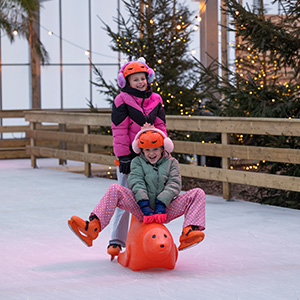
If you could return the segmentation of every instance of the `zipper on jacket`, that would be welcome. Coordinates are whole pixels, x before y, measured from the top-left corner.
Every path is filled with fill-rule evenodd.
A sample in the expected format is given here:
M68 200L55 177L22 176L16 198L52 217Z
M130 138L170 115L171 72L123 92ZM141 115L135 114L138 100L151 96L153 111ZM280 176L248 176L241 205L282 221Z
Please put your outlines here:
M158 168L154 166L153 168L155 172L156 170L157 176L156 189L158 192L159 183L159 179Z
M145 111L143 106L144 104L144 102L146 98L144 96L141 104L141 106L145 120L145 123L149 123L148 120L148 116Z
M141 107L143 111L143 113L146 117L146 113L145 113L143 105L145 100L145 98L144 96L141 104Z

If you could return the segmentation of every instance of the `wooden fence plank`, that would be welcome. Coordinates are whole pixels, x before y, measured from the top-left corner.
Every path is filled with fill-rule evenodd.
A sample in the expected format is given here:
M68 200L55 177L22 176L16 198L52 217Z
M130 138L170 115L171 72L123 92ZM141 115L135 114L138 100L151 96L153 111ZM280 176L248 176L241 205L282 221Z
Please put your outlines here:
M0 118L24 118L24 114L25 114L23 110L0 110Z
M269 174L253 172L230 170L225 170L217 168L205 167L190 165L180 164L180 168L182 176L212 180L242 184L270 188L288 190L300 192L300 177L295 177Z
M219 132L230 133L278 135L293 136L300 136L300 119L287 119L265 118L237 118L215 117L198 117L194 116L190 117L180 116L166 116L168 130L196 131L209 132ZM111 118L110 114L92 113L48 112L33 112L25 112L25 120L31 120L35 122L51 122L64 124L81 124L103 126L110 126Z
M22 126L0 126L0 133L8 133L21 132L25 132L31 129L29 125L24 125ZM37 124L36 128L38 129L41 128L44 130L51 130L58 129L58 126L56 125L43 125Z
M24 132L24 131L29 129L29 126L27 125L23 125L25 126L0 126L0 133L11 133L20 132Z
M191 142L183 141L174 141L174 152L189 154L193 154L211 156L234 158L238 158L252 160L262 160L276 162L283 162L295 164L300 164L300 149L279 148L263 147L250 146L240 145L227 145L208 143Z
M0 139L0 148L11 148L24 147L29 144L29 139L27 138L23 139L19 138L17 139Z
M26 149L25 147L23 148L5 149L0 149L0 159L8 159L23 158L27 158L30 156L26 153Z
M294 136L300 136L300 119L287 119L265 118L239 118L217 117L199 117L193 116L189 117L183 116L166 116L168 130L172 130L206 132L219 132L239 134L277 135Z
M27 129L26 133L26 137L30 138L34 138L40 140L50 140L61 141L63 140L68 143L81 144L86 144L106 146L112 146L112 136L108 136L95 134L90 134L88 135L79 133L67 132L55 132L39 130L29 131Z
M25 120L27 121L31 120L35 122L50 122L64 124L78 124L82 125L83 124L93 126L93 125L102 126L111 126L111 114L95 113L75 113L57 112L53 113L47 112L27 112L25 115Z
M39 156L44 157L49 157L56 158L64 160L70 160L100 164L105 165L114 166L114 162L115 158L114 156L98 154L78 152L77 151L65 150L54 149L41 147L29 147L29 145L26 149L26 152L31 155Z

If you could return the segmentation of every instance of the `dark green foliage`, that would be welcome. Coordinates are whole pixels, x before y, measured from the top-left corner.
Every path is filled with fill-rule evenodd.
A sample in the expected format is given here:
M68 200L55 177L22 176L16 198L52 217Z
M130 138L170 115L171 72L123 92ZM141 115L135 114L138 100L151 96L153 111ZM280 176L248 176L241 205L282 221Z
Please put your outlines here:
M290 10L299 12L300 8L296 6L287 11L287 15L276 19L272 24L272 18L266 18L262 9L258 15L253 11L247 10L235 1L226 0L227 9L226 13L232 17L236 34L243 42L237 44L235 71L230 70L232 66L219 66L229 75L229 79L216 75L216 63L206 68L198 61L201 77L200 84L201 88L200 97L207 100L206 107L216 115L223 116L229 116L295 118L300 118L300 107L299 103L300 93L299 77L300 55L300 31L299 26L293 26L289 22L294 22L294 18L290 14ZM222 95L222 101L218 95Z
M300 209L300 193L291 191L273 189L259 188L258 193L253 200L259 203L279 206L297 209ZM270 173L276 173L280 172L281 175L287 175L291 176L300 177L300 169L299 165L281 164L278 163L271 165Z
M216 63L206 67L198 61L198 65L201 76L199 96L206 101L205 107L216 116L288 118L300 118L300 86L299 82L300 72L300 26L299 22L300 8L296 1L276 1L272 4L280 3L283 16L267 16L263 8L258 10L252 10L248 7L244 7L234 0L225 0L226 13L231 17L232 23L228 30L235 31L237 39L236 50L236 58L234 66L226 65L219 66L228 76L218 76ZM231 143L286 148L300 149L300 137L270 136L256 136L244 135L243 140L233 135ZM254 196L259 202L299 209L300 201L300 193L278 190L260 189L259 194ZM300 165L295 165L266 162L260 171L284 175L300 177Z

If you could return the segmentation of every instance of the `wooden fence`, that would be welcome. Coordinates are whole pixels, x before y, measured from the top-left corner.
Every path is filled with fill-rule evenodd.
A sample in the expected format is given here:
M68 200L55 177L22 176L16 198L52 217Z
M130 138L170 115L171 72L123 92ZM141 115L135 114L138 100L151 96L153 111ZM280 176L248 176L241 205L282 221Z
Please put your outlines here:
M226 200L231 198L230 187L231 183L245 184L262 187L288 190L300 192L300 177L295 177L234 170L230 169L230 162L233 158L240 159L300 164L300 150L296 149L261 147L238 145L230 145L230 134L238 134L300 136L300 119L231 118L206 117L167 116L167 129L179 131L186 134L193 132L217 133L221 134L221 144L181 141L173 139L175 148L174 152L190 155L216 156L222 158L222 168L199 166L195 164L180 164L182 176L221 181L223 182L223 196ZM98 134L99 128L110 127L110 113L51 112L46 111L26 111L24 119L30 123L30 129L25 134L31 140L27 150L31 157L32 167L36 167L36 157L50 157L65 160L81 161L85 163L85 176L91 176L91 163L108 165L113 166L115 158L112 154L112 137L108 135ZM65 149L58 147L48 147L38 146L38 141L55 141L66 145ZM53 123L65 129L63 131L44 130L42 123ZM78 151L70 150L67 144L82 144L82 150ZM68 132L66 128L72 126L82 127L82 132ZM103 152L93 153L92 148L93 144L103 148ZM105 150L108 146L111 149Z
M21 110L7 110L3 111L0 111L0 121L1 119L0 128L0 159L10 158L24 158L29 156L26 152L26 146L29 145L29 139L25 137L25 131L29 129L29 125L4 125L2 120L11 119L19 119L23 121L25 116L25 112ZM13 138L3 138L4 134L8 134L11 136L14 134L16 134L23 137ZM19 123L14 121L13 123Z
M28 122L24 122L25 117L25 113L32 111L33 110L0 110L0 159L30 158L30 154L26 151L26 147L30 144L30 139L26 136L26 132L30 129L30 124ZM40 123L35 125L37 129L44 131L50 131L49 134L63 130L63 125L56 124L52 124L51 123L47 125ZM39 146L58 146L61 144L57 140L45 141L43 138L35 142ZM77 109L72 109L68 110L63 110L69 112L89 112L89 110ZM110 109L100 109L99 111L103 113L110 113ZM76 131L76 126L70 126L69 131ZM45 111L52 112L56 112L59 110L52 110L42 110ZM14 119L14 122L4 122L7 120L11 120ZM13 125L8 125L3 123L10 123L15 124ZM15 125L18 123L23 125Z

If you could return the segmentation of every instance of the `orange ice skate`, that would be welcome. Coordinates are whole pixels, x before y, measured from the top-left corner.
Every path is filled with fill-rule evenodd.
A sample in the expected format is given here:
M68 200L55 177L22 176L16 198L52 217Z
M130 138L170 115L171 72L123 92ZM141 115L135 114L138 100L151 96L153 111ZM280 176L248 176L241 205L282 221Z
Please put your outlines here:
M187 248L191 246L195 245L199 243L204 239L205 235L202 231L200 231L198 226L191 225L186 227L183 230L179 240L180 242L180 244L178 248L179 251Z
M117 244L110 244L109 246L108 244L107 252L110 256L111 254L111 261L113 260L115 256L118 256L121 250L122 250L121 245Z
M72 216L70 220L68 220L68 224L71 230L89 247L91 247L93 242L93 240L97 238L101 230L101 225L99 219L95 217L90 221L85 221L80 218L76 216Z

